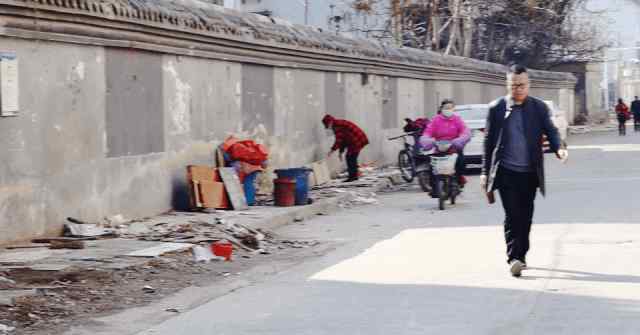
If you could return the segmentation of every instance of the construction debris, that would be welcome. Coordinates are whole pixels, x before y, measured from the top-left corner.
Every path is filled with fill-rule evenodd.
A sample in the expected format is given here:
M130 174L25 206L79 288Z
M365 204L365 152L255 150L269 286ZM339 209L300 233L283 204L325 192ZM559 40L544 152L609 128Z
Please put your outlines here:
M215 256L211 250L211 246L205 247L199 246L195 246L192 250L193 255L194 257L194 261L198 263L202 262L207 263L211 261L223 261L224 257Z
M39 243L47 244L45 243L50 243L53 241L86 241L97 240L97 238L95 237L76 237L78 238L72 237L46 237L44 238L36 238L31 240L32 243L41 244Z
M151 286L148 285L143 287L143 292L148 293L154 293L156 292L155 288L154 288Z
M214 280L220 280L240 274L246 267L248 262L260 262L268 257L291 257L286 250L297 250L306 255L318 252L310 248L320 245L320 241L287 239L265 230L256 228L272 218L277 222L284 216L286 220L299 222L319 213L326 214L326 208L292 215L288 212L255 207L248 211L211 211L211 213L173 212L153 218L131 221L118 216L106 218L101 223L89 223L76 219L68 222L68 234L76 237L49 237L34 239L33 244L15 245L16 249L0 253L0 265L5 265L0 272L0 302L11 307L0 308L0 320L18 329L50 327L63 324L66 328L71 316L81 317L145 303L192 285L208 285ZM389 176L364 169L365 175L357 183L326 182L309 193L316 200L335 199L334 204L344 207L376 203L379 180L388 180ZM225 257L214 256L212 246L214 242L232 243L234 262L217 263ZM48 250L51 245L69 247L83 245L85 250ZM273 204L272 195L260 195L260 204ZM167 308L166 312L179 313L178 308ZM117 234L119 239L104 239Z
M37 294L37 291L34 289L14 289L10 290L0 290L0 306L14 306L17 299L24 297L33 296Z
M0 284L9 285L15 285L16 283L16 282L10 279L3 276L0 276Z
M67 241L61 241L57 240L55 241L51 241L50 245L50 249L84 249L86 246L84 241L75 240Z
M3 335L8 334L14 331L15 329L15 327L11 327L4 324L0 324L0 335Z
M115 236L116 232L112 229L102 227L97 224L84 224L70 223L66 223L65 228L64 235L68 237L98 237Z
M196 246L192 244L180 243L162 243L162 244L141 250L136 251L126 254L126 256L134 257L138 257L153 258L161 256L168 253L172 253L184 251L188 250Z
M10 250L17 249L30 249L43 248L47 248L51 246L47 243L32 243L32 244L12 245L6 247L6 249Z
M45 249L26 249L28 250L14 251L8 252L0 254L0 265L22 265L28 263L37 261L45 258L51 256L52 251Z

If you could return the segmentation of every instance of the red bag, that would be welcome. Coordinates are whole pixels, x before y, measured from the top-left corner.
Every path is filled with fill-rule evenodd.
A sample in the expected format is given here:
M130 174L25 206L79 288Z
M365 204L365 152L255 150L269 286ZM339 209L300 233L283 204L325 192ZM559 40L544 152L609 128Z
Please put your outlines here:
M268 152L266 148L262 145L258 144L251 140L246 140L244 141L239 141L234 144L229 148L228 152L231 156L232 160L244 162L255 165L260 165L267 160L268 156Z

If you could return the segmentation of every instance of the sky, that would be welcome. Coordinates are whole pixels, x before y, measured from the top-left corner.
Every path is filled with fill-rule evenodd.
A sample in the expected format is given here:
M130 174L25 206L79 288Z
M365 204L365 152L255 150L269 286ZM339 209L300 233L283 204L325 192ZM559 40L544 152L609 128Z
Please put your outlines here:
M640 41L640 0L587 0L586 9L593 11L605 11L605 15L608 19L601 20L602 24L608 26L610 40L618 41L620 46L625 47L636 46ZM304 23L304 6L305 0L262 0L263 5L269 7L273 7L275 13L279 16L287 18L290 22ZM336 9L350 1L340 0L308 0L309 7L308 16L308 23L314 26L326 28L327 24L327 20L330 13L329 5L338 5ZM238 4L241 0L224 0L227 6L232 7L234 3Z
M622 47L626 47L635 46L637 42L640 42L640 24L637 22L640 21L640 0L589 0L586 6L590 10L606 10L608 18L608 26L611 38L619 42Z

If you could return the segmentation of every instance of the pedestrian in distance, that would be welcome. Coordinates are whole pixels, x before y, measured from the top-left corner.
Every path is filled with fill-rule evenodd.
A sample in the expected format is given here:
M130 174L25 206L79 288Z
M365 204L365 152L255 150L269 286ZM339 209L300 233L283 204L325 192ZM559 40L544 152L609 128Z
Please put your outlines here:
M511 274L515 277L521 276L522 270L526 268L526 256L530 246L529 238L534 212L534 203L538 189L545 196L545 180L542 142L543 134L547 137L551 149L559 160L566 162L569 154L562 144L560 136L550 117L550 112L546 104L540 99L529 96L529 76L525 67L518 65L510 66L507 76L508 95L491 102L486 124L484 144L483 167L480 179L482 189L486 192L489 202L493 203L493 192L498 190L505 214L504 227L504 234L507 250L507 260Z
M337 119L330 115L325 115L322 121L326 129L331 129L335 136L335 141L330 151L327 156L330 157L335 151L339 151L339 157L342 161L342 156L346 149L346 162L348 173L348 178L343 182L352 182L358 180L358 158L361 150L370 143L364 131L354 123L347 120Z
M635 96L634 100L631 105L631 111L633 116L634 122L634 131L638 132L639 130L640 132L640 98L637 96Z
M626 121L630 119L629 110L628 106L625 104L622 98L618 98L618 103L615 108L616 115L618 123L619 135L622 136L626 136Z

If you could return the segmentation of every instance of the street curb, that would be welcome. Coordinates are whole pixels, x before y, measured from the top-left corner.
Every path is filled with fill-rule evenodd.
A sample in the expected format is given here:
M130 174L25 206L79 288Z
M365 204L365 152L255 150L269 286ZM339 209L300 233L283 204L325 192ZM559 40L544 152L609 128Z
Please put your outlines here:
M261 220L261 222L252 224L252 228L261 228L267 230L272 231L295 222L305 221L319 215L328 215L337 212L341 210L340 203L344 201L348 201L353 195L347 192L342 193L330 198L322 199L316 201L309 205L295 207L290 211L274 215L268 218ZM374 192L378 192L387 188L392 184L391 180L387 178L383 178L372 184L371 188Z

